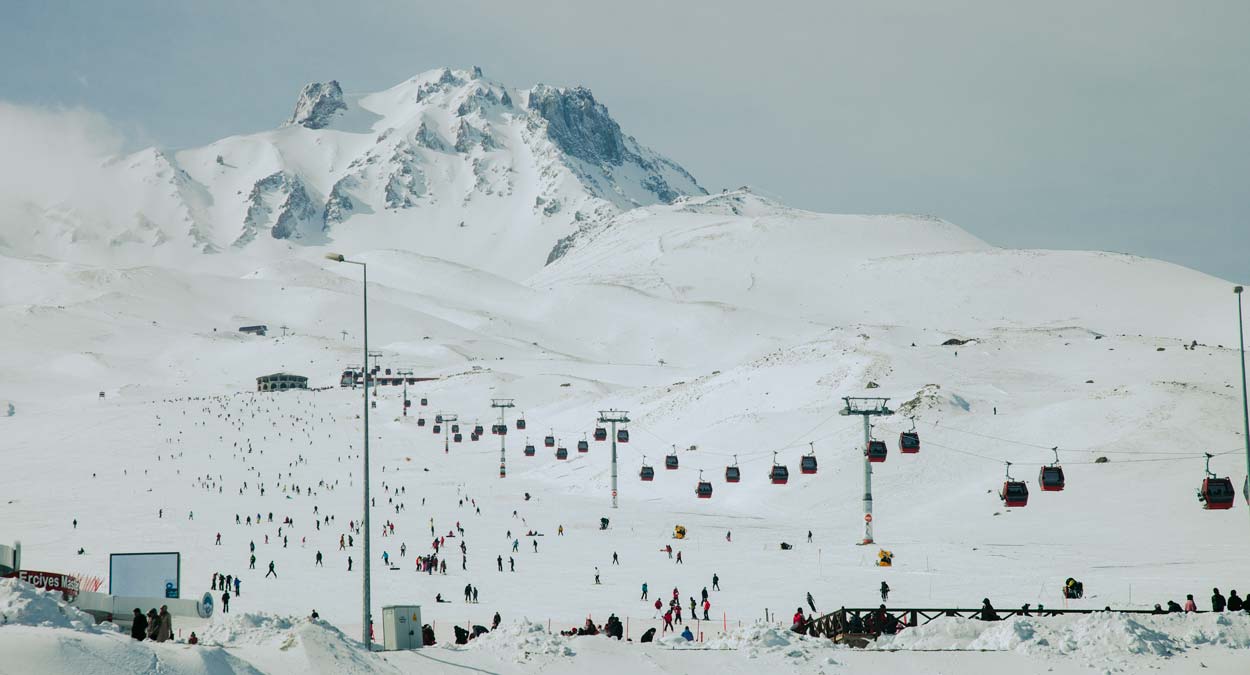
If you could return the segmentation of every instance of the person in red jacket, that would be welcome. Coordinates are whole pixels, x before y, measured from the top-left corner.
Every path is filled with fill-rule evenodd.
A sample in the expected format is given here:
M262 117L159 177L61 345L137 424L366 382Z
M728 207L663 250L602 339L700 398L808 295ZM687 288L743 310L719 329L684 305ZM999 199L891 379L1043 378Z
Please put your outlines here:
M673 625L673 616L671 608L663 614L664 624L661 633L662 635L672 629L675 633L675 628Z
M1184 612L1196 612L1197 608L1192 594L1188 594L1187 599L1184 605Z
M703 620L708 621L710 620L709 616L710 602L706 597L702 602L703 616Z
M806 620L801 607L798 607L793 617L792 622L791 630L795 632L802 632Z

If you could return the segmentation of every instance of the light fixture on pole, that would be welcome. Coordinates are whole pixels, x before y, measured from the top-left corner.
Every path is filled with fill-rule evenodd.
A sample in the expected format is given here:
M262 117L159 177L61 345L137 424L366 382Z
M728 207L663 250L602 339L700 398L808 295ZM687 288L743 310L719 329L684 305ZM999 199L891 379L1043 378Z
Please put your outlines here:
M341 254L329 253L324 257L335 262L354 264L362 267L363 346L363 433L364 437L363 452L363 486L364 512L362 521L363 531L363 592L362 641L368 650L372 650L371 632L371 601L370 506L369 431L369 413L368 384L371 378L368 366L369 351L368 346L367 279L367 265L363 262L345 259Z

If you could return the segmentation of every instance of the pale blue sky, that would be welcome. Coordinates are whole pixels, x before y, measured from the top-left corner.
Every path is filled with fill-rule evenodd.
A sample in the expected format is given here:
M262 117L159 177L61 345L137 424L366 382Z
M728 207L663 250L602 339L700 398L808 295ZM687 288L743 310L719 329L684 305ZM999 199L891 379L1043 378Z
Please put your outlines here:
M1244 0L987 2L961 0L663 1L598 2L589 0L399 2L233 1L73 2L0 0L0 100L24 105L79 106L99 112L124 134L129 145L187 146L275 126L288 115L303 82L338 78L348 92L382 89L430 67L481 65L490 77L521 88L539 82L587 85L630 134L683 164L709 189L748 184L798 207L831 212L915 212L939 215L998 245L1105 249L1165 258L1229 279L1250 280L1250 3Z

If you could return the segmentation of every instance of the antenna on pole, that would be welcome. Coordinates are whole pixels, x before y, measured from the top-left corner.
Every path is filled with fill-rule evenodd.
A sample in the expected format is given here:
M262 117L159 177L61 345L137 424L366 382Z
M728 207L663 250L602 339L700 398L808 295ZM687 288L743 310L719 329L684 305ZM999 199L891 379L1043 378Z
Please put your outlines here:
M872 507L873 499L871 485L872 470L868 450L868 446L871 441L871 418L875 416L887 416L895 413L887 405L889 399L878 397L843 397L846 406L840 413L845 416L859 415L863 418L864 436L864 493L863 500L865 533L861 545L874 544Z

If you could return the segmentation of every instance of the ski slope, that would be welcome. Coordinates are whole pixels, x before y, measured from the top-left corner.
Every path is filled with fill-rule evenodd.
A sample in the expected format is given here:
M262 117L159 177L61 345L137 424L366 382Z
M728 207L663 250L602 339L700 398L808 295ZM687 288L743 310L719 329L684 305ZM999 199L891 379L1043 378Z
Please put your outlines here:
M615 211L577 229L564 253L545 267L537 261L567 229L537 238L511 230L478 260L458 227L431 229L416 246L366 217L346 222L360 228L296 246L271 242L211 255L61 256L38 240L0 250L0 404L12 402L17 414L0 419L6 468L0 476L0 541L22 540L27 568L105 574L112 551L181 551L185 598L203 593L215 571L242 577L242 594L209 625L187 622L228 647L193 657L71 628L0 627L0 644L53 673L87 667L67 656L72 645L124 669L157 657L170 672L363 672L470 667L500 672L759 670L751 658L802 672L939 671L1084 672L1090 648L1104 670L1193 672L1194 658L1223 673L1244 659L1245 625L1204 617L1144 619L1168 649L1130 649L1118 636L1144 634L1120 619L1050 628L1012 625L983 639L995 655L928 654L917 649L969 649L983 625L897 638L905 654L845 652L818 645L751 653L766 634L730 645L767 613L786 619L811 591L820 610L875 605L884 579L896 606L1063 605L1059 587L1069 575L1082 579L1089 595L1066 606L1146 608L1193 593L1204 606L1210 588L1250 590L1238 373L1229 283L1172 264L1104 252L1000 250L939 219L910 216L840 216L802 212L740 190ZM370 349L382 352L380 364L440 379L410 387L414 408L403 417L401 387L380 388L372 415L374 615L386 604L417 603L445 642L452 624L487 623L496 610L516 634L464 650L448 647L423 655L373 657L359 650L361 541L342 551L337 541L361 515L361 391L337 387L342 369L361 362L359 268L323 259L333 249L369 264ZM722 581L703 634L733 648L711 654L568 639L572 653L516 658L531 623L556 630L615 613L628 621L632 638L658 623L641 583L656 597L698 598L716 573ZM873 473L875 539L896 554L891 570L874 566L878 546L863 547L861 420L839 416L843 396L886 396L899 413L874 428L892 451ZM448 444L431 432L434 413L456 413L462 425L495 423L491 398L515 398L504 447L508 477L499 478L499 436ZM610 443L592 442L584 455L574 448L609 408L629 411L631 439L619 449L619 508L611 508ZM1204 512L1195 496L1207 453L1238 488L1237 509ZM417 574L412 556L430 552L431 525L448 538L447 575ZM316 390L255 394L255 377L280 370L306 375ZM1028 507L1006 510L997 499L1007 466L1032 489ZM1042 493L1035 481L1057 446L1069 485L1062 493ZM916 456L897 453L896 436L914 425L924 446ZM1034 632L1079 649L1019 649ZM791 470L789 485L771 485L766 476L775 456ZM316 609L329 625L272 624ZM812 448L820 462L817 475L799 474L800 456ZM571 451L564 462L541 442L549 432ZM242 336L237 326L268 323L270 337ZM709 501L693 495L700 473L715 487ZM744 479L725 484L724 468L737 461ZM653 483L638 480L643 457L657 472ZM377 97L361 99L363 108L392 114ZM479 588L480 604L463 603L465 584ZM235 524L236 516L264 514L264 524ZM664 454L676 451L681 468L664 471ZM670 538L677 523L689 528L688 540ZM1195 631L1221 631L1223 639L1195 639ZM257 568L248 570L249 542L256 543ZM683 555L680 566L661 549L670 544Z

